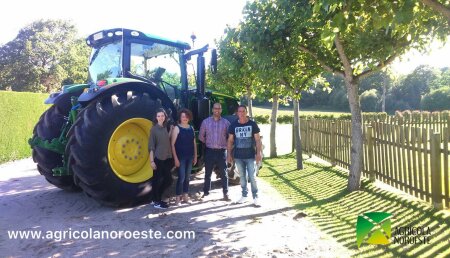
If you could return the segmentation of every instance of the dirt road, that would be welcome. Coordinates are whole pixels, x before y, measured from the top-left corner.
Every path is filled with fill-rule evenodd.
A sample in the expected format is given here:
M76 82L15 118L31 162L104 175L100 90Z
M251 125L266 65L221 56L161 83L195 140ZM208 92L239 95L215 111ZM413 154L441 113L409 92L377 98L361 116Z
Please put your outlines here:
M0 255L8 257L79 257L83 256L94 257L110 256L115 257L193 257L230 257L234 256L253 257L348 257L351 253L335 241L321 232L310 222L295 210L272 188L263 181L259 180L261 207L254 207L251 203L243 204L236 204L219 200L222 196L219 182L214 183L214 188L208 200L162 211L147 205L123 209L115 209L101 206L82 193L68 193L52 186L38 173L31 158L0 165ZM12 239L12 231L33 232L41 233L40 239ZM191 183L193 195L203 184L202 174L193 176ZM170 239L169 231L186 231L186 239ZM240 195L240 186L232 186L229 191L233 200L237 200ZM161 232L161 239L156 239L157 231ZM111 239L94 239L103 236ZM85 237L93 237L90 239L80 239Z

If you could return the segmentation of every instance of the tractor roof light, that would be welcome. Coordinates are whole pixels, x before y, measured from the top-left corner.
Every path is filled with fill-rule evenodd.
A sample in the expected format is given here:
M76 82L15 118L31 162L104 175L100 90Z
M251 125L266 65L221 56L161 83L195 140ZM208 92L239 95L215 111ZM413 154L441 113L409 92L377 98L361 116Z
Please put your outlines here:
M100 33L97 33L93 35L93 40L95 41L99 41L97 40L103 39L104 35L103 36L103 32L98 32Z

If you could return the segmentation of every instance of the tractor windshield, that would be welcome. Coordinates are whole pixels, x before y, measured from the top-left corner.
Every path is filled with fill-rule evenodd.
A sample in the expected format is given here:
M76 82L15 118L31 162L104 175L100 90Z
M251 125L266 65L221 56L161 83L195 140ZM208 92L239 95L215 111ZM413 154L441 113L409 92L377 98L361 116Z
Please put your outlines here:
M131 52L130 69L131 73L159 82L163 81L172 85L180 85L181 71L179 61L180 50L178 48L157 43L148 43L144 44L138 43L131 43Z
M100 80L109 78L120 77L122 73L121 69L122 65L121 63L122 51L122 41L117 41L110 44L105 45L97 48L93 48L90 60L89 73L89 81L94 83Z
M129 46L130 48L129 72L134 75L142 77L155 82L167 91L173 91L162 84L177 86L181 84L181 77L180 56L183 52L179 48L158 43L151 42L141 43L131 42ZM90 60L89 73L89 81L95 83L100 80L119 77L127 77L127 73L123 69L129 70L124 66L123 55L123 42L120 40L108 44L93 48Z

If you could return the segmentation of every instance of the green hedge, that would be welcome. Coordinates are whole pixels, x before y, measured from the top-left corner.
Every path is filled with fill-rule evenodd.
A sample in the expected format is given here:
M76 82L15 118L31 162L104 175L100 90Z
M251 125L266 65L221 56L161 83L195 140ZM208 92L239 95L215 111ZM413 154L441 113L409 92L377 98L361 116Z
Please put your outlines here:
M335 115L331 114L315 114L313 115L300 115L300 118L305 119L330 119L347 120L351 120L351 114L339 114ZM363 113L363 119L367 121L373 121L375 120L380 121L384 121L388 117L387 113L383 112L369 112L367 113ZM281 115L277 117L277 123L282 124L292 124L293 120L293 115ZM258 123L261 124L270 124L270 115L257 115L252 118Z
M397 120L401 119L405 122L425 122L441 120L446 120L450 119L450 111L448 110L437 112L419 111L415 110L415 111L406 110L404 111L396 111L395 115L390 117L389 121ZM300 118L305 119L322 119L345 120L351 120L351 114L315 114L313 115L300 115ZM364 122L379 121L383 121L388 122L389 115L385 112L363 112L363 118ZM277 123L282 124L292 124L293 120L293 115L281 115L277 117ZM252 118L258 123L261 124L270 124L270 115L257 115Z
M27 157L31 156L31 150L27 141L32 135L33 129L40 116L49 106L44 104L44 100L47 98L48 94L42 94L23 92L18 92L0 91L0 163Z

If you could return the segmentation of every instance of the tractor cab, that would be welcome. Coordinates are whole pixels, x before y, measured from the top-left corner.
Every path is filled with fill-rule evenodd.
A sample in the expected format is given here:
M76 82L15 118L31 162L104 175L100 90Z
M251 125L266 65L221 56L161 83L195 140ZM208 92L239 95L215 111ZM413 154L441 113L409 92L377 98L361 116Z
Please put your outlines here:
M92 49L89 66L89 76L88 80L94 90L112 83L127 81L125 78L133 79L148 82L159 88L174 102L178 104L180 96L180 89L184 87L187 88L187 80L186 61L184 57L185 51L190 49L190 46L186 43L178 41L172 41L147 34L138 31L125 29L111 29L98 32L91 35L87 38L87 43Z

